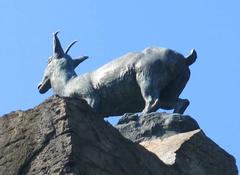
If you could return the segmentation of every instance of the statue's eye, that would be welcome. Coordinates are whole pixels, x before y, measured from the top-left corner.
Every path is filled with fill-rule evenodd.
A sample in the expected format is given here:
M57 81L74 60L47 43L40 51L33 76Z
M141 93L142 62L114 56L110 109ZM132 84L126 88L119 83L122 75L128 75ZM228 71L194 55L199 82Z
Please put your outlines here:
M49 57L48 61L48 65L52 60L52 57Z

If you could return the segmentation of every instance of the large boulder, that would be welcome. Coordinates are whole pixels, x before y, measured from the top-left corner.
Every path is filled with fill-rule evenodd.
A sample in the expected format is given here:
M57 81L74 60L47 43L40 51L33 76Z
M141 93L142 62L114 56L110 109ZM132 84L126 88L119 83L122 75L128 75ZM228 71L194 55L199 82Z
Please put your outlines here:
M17 111L6 115L0 118L0 174L3 175L31 175L35 174L40 175L70 174L79 175L135 175L157 175L161 174L170 175L175 175L175 171L159 160L157 156L150 152L140 145L132 142L123 137L115 128L93 113L92 109L82 100L78 99L52 97L33 109L25 111Z
M99 116L92 111L85 101L75 98L62 98L53 96L34 108L26 111L18 111L7 114L0 118L0 174L3 175L58 175L62 174L81 175L176 175L223 175L237 175L237 170L234 158L223 150L212 141L204 135L195 121L189 117L175 114L170 114L154 113L138 118L126 114L117 127L119 131ZM126 135L132 136L130 132L135 133L134 136L126 138L118 132L124 131ZM130 125L131 129L127 129Z
M126 114L122 117L120 119L117 125L115 126L120 132L123 136L135 142L140 142L144 140L148 140L153 138L157 138L161 139L174 135L178 133L182 133L194 130L199 129L199 125L198 124L194 119L189 116L169 113L162 113L154 112L152 113L139 116L137 115L139 114Z
M237 175L238 173L234 157L229 154L221 148L209 138L204 133L199 127L199 126L195 120L189 116L177 114L159 113L158 112L137 116L137 114L127 114L123 116L115 127L119 130L122 135L132 141L138 143L159 157L158 158L178 172L179 175Z

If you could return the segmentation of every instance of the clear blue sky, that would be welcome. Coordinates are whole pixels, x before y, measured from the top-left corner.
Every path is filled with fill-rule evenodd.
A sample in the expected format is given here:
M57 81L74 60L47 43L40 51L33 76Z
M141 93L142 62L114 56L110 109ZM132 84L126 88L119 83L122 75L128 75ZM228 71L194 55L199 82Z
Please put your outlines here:
M77 68L78 74L93 70L114 58L131 51L139 51L148 46L160 46L174 49L185 55L189 53L191 48L195 48L198 53L198 60L191 68L192 72L190 81L181 96L189 99L191 103L186 113L196 119L205 133L223 148L236 157L239 168L240 156L240 136L239 132L240 116L237 110L240 104L240 53L239 49L240 33L240 24L239 20L240 14L240 1L236 0L200 0L196 1L186 0L170 0L166 1L156 0L123 0L119 1L101 0L70 0L66 1L48 0L35 1L1 0L0 5L0 57L1 61L0 76L0 115L20 109L25 110L33 107L52 95L51 91L44 95L38 94L37 85L40 81L48 58L52 53L52 33L61 29L60 37L64 47L75 39L79 41L70 51L72 56L87 55L91 57Z

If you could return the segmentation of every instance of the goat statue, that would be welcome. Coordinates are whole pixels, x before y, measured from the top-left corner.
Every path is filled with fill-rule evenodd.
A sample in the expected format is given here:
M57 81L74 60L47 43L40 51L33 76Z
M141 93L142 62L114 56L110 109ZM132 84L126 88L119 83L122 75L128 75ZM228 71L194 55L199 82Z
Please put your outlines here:
M180 93L181 93L190 77L190 71L189 66L194 63L197 57L197 52L193 49L189 56L185 57L181 54L169 49L154 47L150 47L145 49L141 52L128 53L115 60L114 60L92 72L86 73L81 75L77 75L74 69L82 62L88 58L86 55L77 59L72 59L68 52L75 42L71 43L65 51L63 50L56 31L53 35L53 56L49 58L48 64L45 70L42 81L38 86L39 92L43 94L52 88L55 94L64 97L72 97L76 96L83 99L99 114L105 117L110 116L117 116L122 115L125 113L133 113L142 111L142 113L148 113L156 111L160 108L168 110L174 109L173 113L178 113L183 114L189 104L189 100L179 98Z

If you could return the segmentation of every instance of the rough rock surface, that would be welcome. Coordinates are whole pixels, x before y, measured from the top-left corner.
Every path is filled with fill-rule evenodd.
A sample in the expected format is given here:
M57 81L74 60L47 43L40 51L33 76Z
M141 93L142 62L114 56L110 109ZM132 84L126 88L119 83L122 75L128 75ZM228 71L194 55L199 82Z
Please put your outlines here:
M115 127L121 132L123 136L135 142L137 142L156 155L165 163L177 171L179 175L237 175L238 173L234 157L229 154L221 148L204 134L195 120L188 116L176 114L158 113L151 113L139 117L130 114L123 116Z
M139 116L137 115L139 114L126 114L121 118L120 119L118 123L115 127L120 131L123 136L135 142L140 142L144 140L148 140L154 138L163 138L168 137L177 133L181 133L194 130L199 128L199 126L196 121L189 116L176 114L161 113L155 112L153 113L147 114Z
M33 109L26 111L19 111L3 116L0 120L0 175L12 175L39 174L44 175L48 174L52 175L56 174L103 175L157 175L161 174L170 175L175 175L174 170L170 168L161 161L152 153L148 151L143 147L124 138L116 129L94 114L89 106L83 100L53 97Z
M153 113L148 116L148 122L138 123L133 127L134 122L141 120L145 121L146 115L142 119L126 116L121 121L118 127L127 127L132 124L132 133L136 130L145 130L144 134L138 134L135 143L125 138L112 126L94 113L90 107L84 101L79 99L61 98L54 96L32 109L25 111L15 111L0 118L0 175L23 175L27 174L54 175L66 174L77 175L177 175L236 175L237 171L234 158L227 153L205 136L198 126L196 122L189 117L175 115ZM174 118L163 120L165 124L154 128L159 116L166 116ZM160 126L165 128L159 132ZM142 129L143 123L148 124Z

